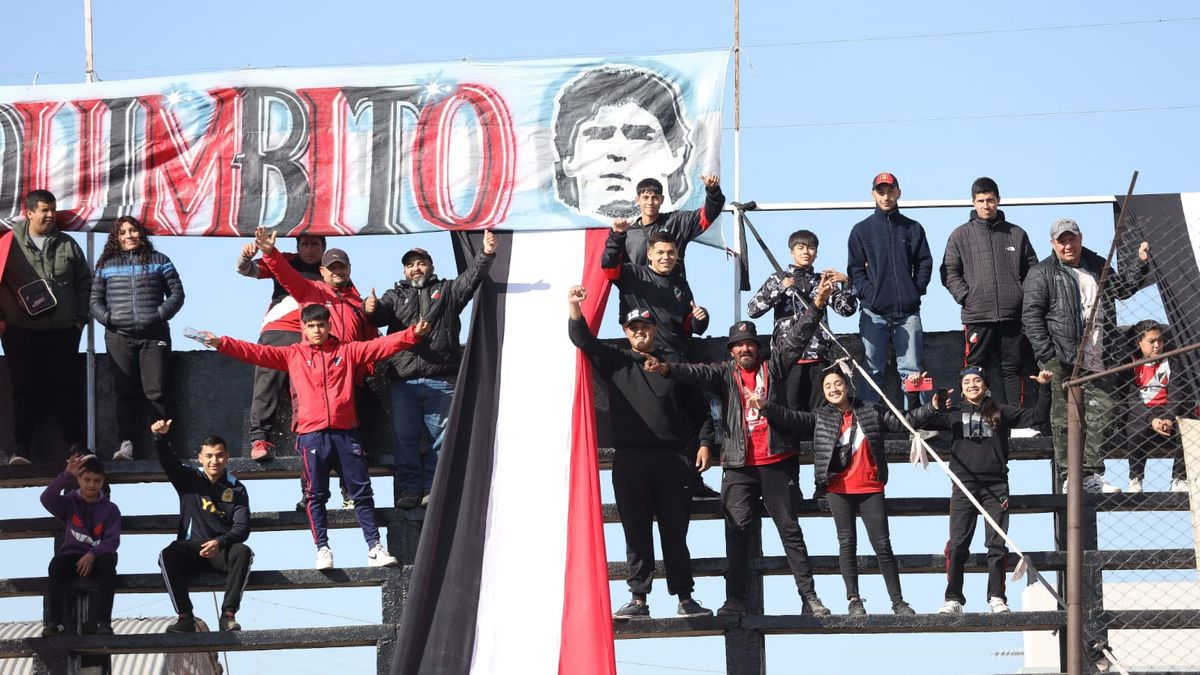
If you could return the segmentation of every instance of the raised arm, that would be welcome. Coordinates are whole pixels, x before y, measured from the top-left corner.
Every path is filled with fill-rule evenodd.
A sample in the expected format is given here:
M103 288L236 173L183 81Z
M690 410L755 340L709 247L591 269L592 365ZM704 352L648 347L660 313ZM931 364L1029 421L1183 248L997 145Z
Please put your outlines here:
M70 501L63 492L76 488L78 485L76 477L69 469L65 469L50 482L40 495L40 502L49 513L60 520L66 521L70 514Z
M322 297L314 281L304 277L288 263L283 255L275 246L275 233L260 227L256 231L256 245L263 253L262 261L267 270L291 296L301 303L322 301Z
M151 425L151 430L154 439L158 460L168 479L177 490L184 489L187 480L191 474L191 469L176 456L167 437L172 420L158 420Z
M262 278L262 267L254 260L255 256L258 252L257 246L253 243L248 243L242 247L235 265L236 270L240 275L256 279Z
M212 341L205 341L210 346L215 346L217 350L223 354L253 365L279 370L287 371L287 347L278 347L266 345L260 345L239 340L227 336L215 337Z
M429 330L429 323L423 318L412 326L384 337L361 341L344 343L348 354L356 363L371 363L385 359L416 344Z
M472 265L462 274L450 281L450 294L453 304L453 311L458 312L470 301L483 279L488 273L494 261L498 243L494 233L486 230L483 236L483 245L481 251L475 258Z

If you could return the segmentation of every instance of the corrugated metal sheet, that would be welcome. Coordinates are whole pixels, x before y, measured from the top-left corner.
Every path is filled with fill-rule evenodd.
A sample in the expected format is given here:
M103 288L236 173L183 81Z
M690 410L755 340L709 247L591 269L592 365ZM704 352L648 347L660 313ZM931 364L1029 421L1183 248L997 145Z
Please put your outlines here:
M189 654L116 654L112 660L112 671L114 675L219 675L222 671L215 653L193 653ZM118 634L142 634L163 633L168 625L174 621L176 617L154 617L150 618L116 619L113 623L114 632ZM41 622L0 623L0 639L20 639L40 636ZM0 675L31 675L33 671L32 658L0 659ZM208 628L198 617L197 622L203 631Z

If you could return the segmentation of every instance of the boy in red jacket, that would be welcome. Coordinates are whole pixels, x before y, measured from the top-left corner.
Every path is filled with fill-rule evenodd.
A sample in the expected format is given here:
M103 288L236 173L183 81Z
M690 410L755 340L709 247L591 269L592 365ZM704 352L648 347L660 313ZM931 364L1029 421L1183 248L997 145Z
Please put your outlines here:
M44 600L43 638L59 634L66 591L72 579L86 577L96 579L100 587L96 617L96 635L112 635L111 618L116 577L117 551L120 541L121 510L103 494L106 477L103 465L95 456L75 454L68 459L65 470L46 487L40 498L42 505L56 518L64 523L66 532L58 552L49 563L47 593Z
M302 308L301 319L304 342L283 347L260 345L206 333L201 334L205 344L239 360L259 366L287 371L294 387L298 410L293 418L293 429L297 436L297 451L301 456L306 505L317 551L316 570L333 569L333 554L328 545L325 504L329 497L328 482L331 469L337 470L354 503L355 512L369 549L368 566L394 566L399 562L382 547L375 519L373 495L359 433L354 401L355 375L371 364L412 346L429 330L429 323L422 318L414 326L381 339L358 342L343 342L330 334L330 311L323 305L313 304Z

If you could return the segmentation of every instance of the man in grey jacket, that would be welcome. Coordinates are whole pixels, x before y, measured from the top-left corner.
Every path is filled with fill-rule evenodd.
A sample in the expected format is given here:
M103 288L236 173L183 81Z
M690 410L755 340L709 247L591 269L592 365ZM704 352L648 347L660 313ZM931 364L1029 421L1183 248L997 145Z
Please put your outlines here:
M37 418L45 412L54 415L67 444L81 448L85 440L82 393L83 379L78 347L82 329L89 320L89 298L92 274L83 252L73 239L59 230L56 224L56 197L46 190L32 190L25 198L25 221L14 225L0 283L0 336L9 370L13 408L15 448L8 464L22 465L31 463L31 449Z
M1024 390L1021 374L1025 340L1021 327L1022 285L1030 268L1037 264L1038 259L1026 233L1021 227L1007 221L1004 212L999 209L1000 194L996 181L986 176L975 180L971 187L973 210L968 221L954 230L948 239L940 271L941 282L960 306L964 333L964 367L988 368L998 362L1003 378L1006 398L1009 405L1020 406L1024 404Z
M1080 353L1080 374L1100 372L1120 358L1116 352L1116 301L1128 298L1138 291L1148 272L1149 244L1143 240L1138 250L1138 263L1110 273L1101 292L1099 282L1106 260L1082 245L1083 235L1075 220L1063 218L1055 221L1051 228L1051 243L1055 252L1030 270L1023 287L1022 322L1040 367L1053 373L1051 392L1051 422L1055 452L1055 465L1066 493L1067 453L1067 393L1060 385L1072 375ZM1107 377L1082 384L1085 409L1083 489L1087 492L1120 492L1104 480L1104 459L1100 449L1113 417L1115 384ZM1092 330L1085 335L1085 327L1094 307L1097 315Z

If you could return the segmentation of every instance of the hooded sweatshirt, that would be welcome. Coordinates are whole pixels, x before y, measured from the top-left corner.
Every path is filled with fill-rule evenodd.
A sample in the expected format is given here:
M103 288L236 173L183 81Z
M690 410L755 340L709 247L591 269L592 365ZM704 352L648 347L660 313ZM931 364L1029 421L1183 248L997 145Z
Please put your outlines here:
M79 492L77 479L71 473L64 471L53 479L41 494L40 501L47 511L66 525L66 531L59 551L60 555L84 555L91 552L96 557L115 552L120 544L121 516L119 508L102 493L94 502L88 503Z

